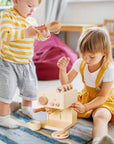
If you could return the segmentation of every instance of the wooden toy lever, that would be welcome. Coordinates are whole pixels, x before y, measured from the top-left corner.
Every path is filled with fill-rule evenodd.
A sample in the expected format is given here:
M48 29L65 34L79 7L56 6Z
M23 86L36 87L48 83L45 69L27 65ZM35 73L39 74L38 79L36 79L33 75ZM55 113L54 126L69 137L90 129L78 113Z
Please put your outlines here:
M46 112L51 113L55 111L56 111L56 109L44 107L39 108L35 109L32 111L35 113L42 111L48 111Z
M42 107L40 108L34 109L33 112L36 113L42 111L46 111L44 107Z

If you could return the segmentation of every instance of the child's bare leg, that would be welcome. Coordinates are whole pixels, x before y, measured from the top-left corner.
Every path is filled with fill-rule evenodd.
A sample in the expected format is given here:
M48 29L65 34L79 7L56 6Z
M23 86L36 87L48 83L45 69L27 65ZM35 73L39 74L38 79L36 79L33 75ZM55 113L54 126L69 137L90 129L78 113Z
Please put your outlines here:
M32 101L30 101L23 99L22 104L22 112L29 117L33 119L39 120L38 119L38 118L37 114L33 112L32 105Z
M22 106L28 106L32 107L32 101L28 101L24 99L22 101Z
M97 137L101 137L108 134L108 124L111 118L111 113L109 112L110 111L104 108L98 108L100 109L96 109L93 113L93 138Z
M9 115L10 104L2 102L0 102L0 116L4 116Z
M92 117L93 115L93 129L92 133L93 137L93 144L98 144L102 143L105 144L106 140L107 139L108 144L112 144L113 140L110 136L108 136L108 124L111 118L111 114L109 110L104 108L99 108L94 111ZM106 137L108 138L105 138L105 143L104 141L104 137Z
M6 127L9 128L16 128L20 126L20 124L11 118L9 114L10 104L2 102L0 102L0 126Z

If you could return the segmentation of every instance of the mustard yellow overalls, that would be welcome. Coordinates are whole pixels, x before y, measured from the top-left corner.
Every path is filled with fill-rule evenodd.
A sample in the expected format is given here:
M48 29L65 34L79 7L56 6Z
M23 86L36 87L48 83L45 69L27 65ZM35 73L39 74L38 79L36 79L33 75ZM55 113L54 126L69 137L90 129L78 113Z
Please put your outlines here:
M96 88L89 87L85 85L84 80L83 74L85 66L86 63L83 61L82 60L80 67L80 71L82 78L83 84L84 82L84 87L81 92L78 93L78 101L82 103L83 104L87 103L96 97L97 97L98 94L100 89L99 86L100 81L106 69L110 63L108 62L109 63L104 63L101 68L97 76L95 84L96 84ZM112 116L111 122L112 120L114 123L114 88L112 88L110 92L109 96L105 103L98 107L103 107L108 109L111 112ZM89 111L84 113L78 114L78 117L87 118L89 118L91 115L93 110L91 110Z

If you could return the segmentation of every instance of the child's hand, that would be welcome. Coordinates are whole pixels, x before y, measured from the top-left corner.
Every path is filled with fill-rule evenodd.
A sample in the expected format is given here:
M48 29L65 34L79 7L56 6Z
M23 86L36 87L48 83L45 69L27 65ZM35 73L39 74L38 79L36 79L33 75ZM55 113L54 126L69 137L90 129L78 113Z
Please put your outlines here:
M45 24L42 25L37 27L34 27L40 32L38 33L42 33L43 36L47 38L50 37L50 32Z
M58 68L61 70L66 70L67 67L69 63L70 59L69 57L65 58L67 57L63 57L59 59L57 63Z
M82 113L86 112L86 108L85 105L79 102L74 102L76 103L73 103L70 107L74 109L74 111L76 111L78 113Z
M26 29L25 30L25 37L30 37L28 36L32 37L36 36L39 32L34 26L30 26Z

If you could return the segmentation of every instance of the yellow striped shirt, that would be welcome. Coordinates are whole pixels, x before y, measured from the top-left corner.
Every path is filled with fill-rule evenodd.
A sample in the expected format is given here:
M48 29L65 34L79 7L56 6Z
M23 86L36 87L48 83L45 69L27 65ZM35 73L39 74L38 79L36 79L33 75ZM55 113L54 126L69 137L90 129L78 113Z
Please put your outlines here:
M36 25L35 20L32 18L31 17L27 18L22 17L17 11L12 8L5 10L2 14L0 25L0 37L1 41L0 54L1 58L12 62L18 63L22 63L22 64L31 62L32 61L33 53L33 49L34 37L30 37L24 38L24 32L25 28L29 27L31 25ZM43 41L47 39L48 38L43 37L43 35L41 34L38 35L38 40Z

